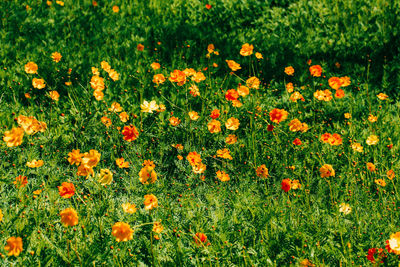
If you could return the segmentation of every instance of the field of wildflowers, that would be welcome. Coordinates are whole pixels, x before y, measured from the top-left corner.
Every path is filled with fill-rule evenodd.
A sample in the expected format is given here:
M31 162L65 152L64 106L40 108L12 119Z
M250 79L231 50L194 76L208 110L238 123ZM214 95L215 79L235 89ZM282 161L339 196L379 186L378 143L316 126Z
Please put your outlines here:
M14 12L2 13L0 88L0 266L338 266L399 266L400 258L399 132L400 104L396 98L396 78L390 79L387 62L375 65L371 55L362 60L344 64L322 52L314 58L305 53L290 62L272 63L273 50L251 39L224 45L205 36L203 40L154 40L159 30L168 25L168 20L154 22L148 31L126 23L133 14L146 21L148 10L166 2L153 0L136 9L140 1L121 1L114 3L90 1L33 1L21 4L16 1L4 1L0 7ZM207 14L229 2L187 1L202 7L195 12ZM389 54L387 60L396 59L398 54ZM178 11L179 1L172 1ZM289 1L281 1L292 9ZM379 66L384 70L374 71Z

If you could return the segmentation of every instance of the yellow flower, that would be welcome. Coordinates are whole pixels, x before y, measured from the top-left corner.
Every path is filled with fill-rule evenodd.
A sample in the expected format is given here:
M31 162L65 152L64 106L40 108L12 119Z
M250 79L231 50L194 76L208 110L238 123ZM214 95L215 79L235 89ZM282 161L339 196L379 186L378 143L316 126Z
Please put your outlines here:
M377 121L378 117L371 114L370 114L368 118L369 121L372 122L372 123Z
M249 93L249 88L245 86L240 85L237 89L237 91L239 95L240 96L244 97L248 95Z
M371 135L367 138L366 143L369 145L376 145L379 141L379 137L375 135Z
M153 83L154 83L158 84L156 85L164 83L166 79L164 75L162 74L155 74L153 77Z
M137 210L136 206L135 205L135 204L128 203L124 203L120 206L122 206L124 212L131 214L135 213Z
M350 119L351 118L351 114L349 113L345 113L344 116L346 119Z
M156 103L156 102L157 101L153 100L150 102L149 102L145 100L144 101L142 105L141 103L141 112L152 113L154 112L152 111L156 111L159 107Z
M112 123L111 119L105 116L104 115L101 119L101 122L107 127L111 126L112 124Z
M160 68L160 64L156 62L154 62L151 64L151 68L154 70L156 70Z
M237 119L233 117L229 118L226 122L225 125L227 129L232 130L234 131L238 129L240 124L238 119Z
M74 226L78 224L78 215L75 209L71 208L67 208L60 212L61 220L65 227L70 226Z
M129 224L122 222L116 222L112 227L112 234L116 239L117 242L132 240L133 238L133 232L134 232L131 228Z
M112 172L108 169L101 169L100 172L100 174L98 174L98 182L102 185L109 185L111 184L113 180L113 176Z
M56 1L57 4L61 6L64 6L64 2L62 1Z
M400 255L400 232L398 232L391 235L389 240L387 241L388 245L392 252L396 254L396 255Z
M39 89L39 90L45 88L46 84L45 86L45 82L44 79L41 79L33 78L32 83L33 87Z
M37 160L35 159L30 162L27 162L26 165L27 166L31 168L37 168L43 166L44 163L43 160Z
M22 144L23 134L24 136L24 131L22 128L18 127L19 128L14 128L10 131L6 131L4 134L3 141L5 141L8 148L9 147L14 147L18 146Z
M3 214L1 208L0 211L0 223L3 219Z
M376 184L381 186L384 187L386 186L386 184L385 180L381 179L376 179L375 182Z
M142 168L139 173L139 179L142 184L146 184L153 183L157 180L157 174L154 170L154 168L149 166L146 166Z
M57 101L59 101L59 97L60 97L59 93L56 91L51 91L49 92L49 96L52 100Z
M200 162L201 163L195 164L197 165L192 165L192 169L194 173L199 174L204 173L204 172L206 169L206 165ZM182 158L183 160L183 157Z
M9 237L7 241L7 245L3 248L9 253L6 255L10 256L14 256L17 257L22 251L23 249L22 238L20 237Z
M217 120L211 120L208 124L207 126L210 133L217 133L221 131L221 123Z
M100 74L98 68L92 67L91 68L92 74L95 76L99 76Z
M351 148L355 151L361 153L363 152L363 148L361 144L359 143L352 143Z
M250 44L246 43L242 45L242 47L240 51L240 55L245 56L249 56L253 53L253 49L254 49L253 45L248 45Z
M144 202L145 208L145 210L150 210L154 208L158 207L158 199L152 194L148 194L150 195L146 195L144 196L145 200Z
M86 176L93 175L94 173L93 168L89 166L85 165L81 165L78 167L77 174L79 176Z
M38 67L36 63L32 62L28 62L25 66L25 72L28 74L37 74Z
M248 78L246 81L247 88L248 87L254 89L259 89L260 84L260 80L256 77L253 76L253 77Z
M194 120L194 121L199 119L199 117L198 113L194 111L190 111L189 114L190 119L193 120Z
M104 96L104 93L100 90L94 90L93 95L96 99L98 101L99 101L103 100Z
M222 181L225 182L225 181L229 181L230 179L229 175L223 171L217 171L216 174L217 174L217 178Z
M59 52L55 52L51 54L51 59L52 57L53 61L57 63L61 60L62 56Z
M333 165L325 164L320 168L320 175L322 178L326 177L335 176L335 172L332 166Z
M339 206L339 212L344 213L346 215L350 213L352 209L349 204L343 203L342 202Z
M161 222L156 222L153 224L153 227L152 231L158 234L160 234L162 232L164 228L161 224Z

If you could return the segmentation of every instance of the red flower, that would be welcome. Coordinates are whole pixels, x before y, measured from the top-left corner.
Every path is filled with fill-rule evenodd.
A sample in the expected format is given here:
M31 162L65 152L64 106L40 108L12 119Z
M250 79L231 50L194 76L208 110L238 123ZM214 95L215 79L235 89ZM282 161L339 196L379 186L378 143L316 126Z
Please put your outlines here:
M58 186L59 194L61 197L66 198L71 198L75 193L75 189L74 184L67 182L63 182L61 186Z
M383 263L383 261L387 256L382 248L376 249L378 248L370 248L368 251L367 259L372 263L376 263L376 260L380 261L380 263ZM377 254L377 256L375 259L375 254Z
M282 190L285 190L283 191L288 192L291 188L291 180L289 179L283 179L281 184L282 188Z
M225 95L226 100L230 101L237 100L239 96L239 94L235 89L231 89L227 91Z
M293 144L297 146L301 145L302 143L300 139L299 138L295 138L297 139L294 139Z
M129 126L125 126L122 132L122 133L124 136L124 138L123 139L129 142L133 141L137 139L139 135L139 132L138 132L136 127L131 125Z
M208 10L212 8L213 7L209 4L206 4L205 6Z
M220 115L220 110L218 109L214 109L211 113L210 117L213 119L217 119Z
M199 245L204 244L207 242L207 236L203 233L195 233L197 234L193 237L196 244ZM208 243L205 245L210 245L210 243Z
M272 125L268 125L267 127L267 131L273 131L274 130L274 126Z

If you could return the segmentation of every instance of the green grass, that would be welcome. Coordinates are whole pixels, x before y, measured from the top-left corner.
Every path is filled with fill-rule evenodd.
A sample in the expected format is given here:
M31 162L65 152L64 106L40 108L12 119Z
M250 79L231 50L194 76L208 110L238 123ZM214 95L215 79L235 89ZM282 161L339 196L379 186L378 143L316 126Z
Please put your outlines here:
M313 47L302 47L303 54L285 62L272 62L271 57L278 58L283 52L274 45L264 45L251 37L243 39L252 26L245 23L242 30L232 21L228 30L222 19L258 5L251 1L241 7L229 6L214 32L225 31L227 35L216 40L212 28L201 28L196 37L179 35L173 40L162 35L178 33L185 16L204 16L204 21L191 21L195 25L203 25L209 18L203 2L190 0L184 5L175 0L175 13L160 12L166 1L101 3L95 8L89 0L76 3L66 1L64 6L33 1L21 4L14 1L3 1L1 10L12 10L7 15L2 11L0 89L0 136L18 125L16 118L21 115L32 116L48 125L46 130L32 135L24 134L22 145L8 148L5 141L0 141L0 208L4 216L0 224L0 265L75 266L101 265L214 266L298 266L306 258L317 266L365 266L371 264L366 257L369 248L384 248L391 234L399 232L399 112L400 105L396 98L396 76L389 76L398 68L392 60L398 56L391 50L391 58L378 66L363 55L367 48L357 55L348 55L340 67L335 67L337 59L329 49L313 54L306 52ZM77 176L78 167L68 163L68 155L75 148L82 153L96 150L102 155L91 176ZM343 89L346 97L325 102L314 98L314 91L329 89L328 78L350 76L351 84ZM248 96L239 98L243 105L237 108L224 98L226 91L245 84L252 75L261 79L260 89L251 89ZM192 68L203 73L207 80L195 83L189 79L181 87L167 79L174 70ZM156 183L145 185L138 180L144 160L153 160L158 177ZM92 76L91 67L97 67L105 83L104 100L96 101L90 82ZM118 243L112 233L112 226L117 222L127 222L134 231L132 240ZM10 237L22 237L23 249L19 257L8 256L4 247ZM66 228L61 222L60 212L71 206L78 212L79 224ZM198 152L207 168L203 174L195 174L186 157L192 151ZM207 126L212 109L220 109L221 132L211 134ZM166 105L166 111L150 113L140 112L144 99ZM64 181L73 183L77 191L72 198L63 199L57 189ZM137 127L140 136L132 142L125 141L121 132L128 124ZM319 140L324 133L340 134L344 142L334 147ZM287 119L278 124L271 121L269 114L275 107L289 112ZM97 176L103 168L113 172L113 182L105 187L99 184ZM290 81L306 101L292 102L285 87ZM120 75L119 80L113 81L99 65L105 59ZM288 125L295 118L310 126L307 132L291 132ZM301 188L284 192L281 187L282 179L300 180ZM154 193L160 206L150 211L144 209L144 197ZM123 123L116 112L108 111L113 102L118 102L130 118ZM239 55L242 43L254 43L254 52L249 58ZM307 58L324 70L322 77L311 77ZM325 164L331 164L336 173L334 177L322 178L319 169ZM236 131L226 129L225 122L232 117L239 119L240 125ZM385 266L395 266L400 259L386 250ZM23 67L31 60L38 65L38 74L27 74ZM120 205L127 202L134 203L138 210L133 214L125 213ZM32 78L44 78L47 87L40 90L32 87ZM268 178L257 177L256 168L264 163L269 171ZM26 187L17 188L13 183L19 174L28 178ZM236 61L242 68L233 74L226 64L227 59ZM228 148L233 160L216 157L218 149ZM29 169L25 164L33 159L44 160L44 166ZM153 83L153 74L163 73L167 80L158 86ZM131 164L129 168L120 169L114 161L122 157ZM195 241L195 233L205 233L208 242L198 245ZM208 43L214 43L219 55L206 56ZM225 182L218 180L215 173L224 170L231 178ZM164 228L159 235L152 231L153 223L160 220ZM340 203L348 203L352 209L348 215L339 212ZM379 143L370 146L365 142L370 135L379 135ZM229 2L212 2L211 12L216 12ZM238 143L227 145L224 139L230 134L236 134ZM193 97L189 92L192 83L198 86L201 96ZM234 32L241 32L241 37L231 42L223 42ZM198 111L200 118L196 121L189 120L188 111ZM353 142L359 142L364 149L361 154L351 148ZM57 51L63 56L60 62L53 62L51 54ZM294 76L285 75L284 67L294 65ZM178 126L171 126L169 120L173 115L182 121ZM56 90L61 97L56 102L47 95ZM113 124L107 128L100 120L106 115ZM376 173L367 169L366 162L375 163ZM386 93L390 98L382 101L377 98L378 93ZM375 179L384 179L388 185L383 187L376 184ZM261 15L255 9L244 21ZM161 68L154 71L149 65L159 61ZM371 113L379 118L375 123L367 120ZM293 1L290 6L290 10L305 3ZM392 181L387 178L390 169L397 175ZM291 144L296 137L302 141L301 147ZM113 4L121 7L118 13L111 12ZM136 50L137 44L145 44L144 52ZM376 42L372 48L383 49L384 44ZM190 15L184 12L191 5L195 7ZM264 59L256 59L255 52L262 52ZM270 8L283 9L270 1ZM183 144L183 150L173 148L177 144ZM269 125L275 125L273 132L266 129ZM352 117L346 120L344 113L350 113ZM172 18L182 19L174 24ZM38 196L32 192L43 190ZM349 4L346 8L358 8Z

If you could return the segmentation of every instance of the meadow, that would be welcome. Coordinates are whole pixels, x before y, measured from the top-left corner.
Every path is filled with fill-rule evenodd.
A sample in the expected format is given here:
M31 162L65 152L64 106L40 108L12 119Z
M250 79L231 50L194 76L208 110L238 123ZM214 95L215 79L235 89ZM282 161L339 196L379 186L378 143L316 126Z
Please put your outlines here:
M0 54L0 266L372 266L400 266L400 232L399 157L400 105L398 98L400 71L398 42L400 2L396 1L249 1L182 1L178 0L122 1L5 1L1 1Z

